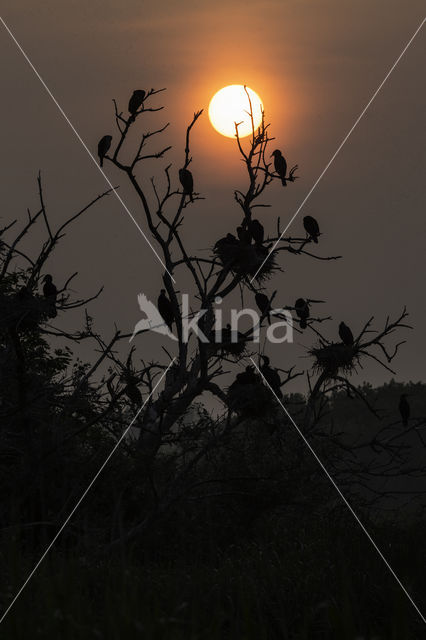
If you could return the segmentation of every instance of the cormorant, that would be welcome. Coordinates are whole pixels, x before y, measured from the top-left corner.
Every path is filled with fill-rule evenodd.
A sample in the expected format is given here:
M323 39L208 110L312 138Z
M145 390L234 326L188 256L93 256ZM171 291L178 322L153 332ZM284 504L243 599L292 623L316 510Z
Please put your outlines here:
M112 140L112 136L110 135L106 135L101 138L101 139L98 144L98 154L100 161L100 166L103 167L103 160L105 156L108 152L111 146Z
M131 379L126 385L124 392L132 404L133 404L139 407L142 405L142 396L140 391L136 383Z
M240 226L238 227L237 228L237 234L240 241L241 242L245 244L251 244L251 234L249 230L245 229L241 226Z
M236 237L232 234L231 233L227 233L226 237L226 241L230 244L238 244L238 241Z
M267 382L278 397L282 397L281 386L281 382L280 377L276 369L270 367L270 361L269 357L262 355L264 363L260 368L260 370Z
M274 167L276 172L281 179L283 186L286 186L286 181L287 163L285 159L280 150L276 149L270 156L274 156Z
M244 372L237 374L235 381L232 384L230 388L235 388L235 386L243 385L248 384L257 384L258 378L254 372L254 366L250 365L251 366L247 366Z
M310 314L308 302L304 298L300 298L296 300L294 307L297 315L300 319L300 328L304 330L307 326L307 320Z
M233 234L229 233L224 237L219 239L215 244L214 249L217 251L219 251L227 246L232 245L237 245L239 244L238 240Z
M303 225L307 233L314 243L318 244L318 237L320 233L318 222L311 216L305 216L303 219Z
M51 310L49 314L50 317L56 317L57 313L56 309L57 287L53 284L53 280L52 275L46 274L44 278L43 293L44 297L50 302L51 306Z
M132 121L134 121L136 114L138 110L142 105L145 98L146 92L143 90L135 90L130 98L128 106L128 110L132 117Z
M165 289L161 289L160 295L158 298L157 304L158 310L164 320L166 324L171 331L174 320L174 316L172 304L166 295Z
M401 394L400 398L399 407L399 411L401 415L402 421L404 426L407 426L410 415L410 406L406 398L407 398L407 394Z
M353 334L351 330L344 322L340 322L339 329L339 335L344 345L348 346L352 346L354 343L354 338Z
M270 302L268 296L262 293L256 293L255 296L255 300L258 307L262 314L263 314L267 313L266 318L267 316L268 323L271 324L270 315L269 313L270 309Z
M191 203L193 200L193 177L191 171L185 168L181 168L179 171L179 179L182 186L184 195L189 195Z
M249 230L251 235L254 240L255 244L262 244L264 239L264 228L260 222L255 219L250 221L249 226Z

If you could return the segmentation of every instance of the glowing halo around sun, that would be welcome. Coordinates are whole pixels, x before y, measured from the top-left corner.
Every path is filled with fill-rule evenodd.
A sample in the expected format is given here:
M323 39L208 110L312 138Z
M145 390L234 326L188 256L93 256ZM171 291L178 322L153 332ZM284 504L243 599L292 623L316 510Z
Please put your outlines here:
M208 113L212 126L221 134L227 137L235 138L235 122L242 122L238 128L239 136L244 137L252 134L252 124L248 113L250 109L250 103L243 85L230 85L223 88L216 93L210 101ZM261 124L262 116L262 103L260 97L251 89L247 87L252 106L254 124L255 130Z

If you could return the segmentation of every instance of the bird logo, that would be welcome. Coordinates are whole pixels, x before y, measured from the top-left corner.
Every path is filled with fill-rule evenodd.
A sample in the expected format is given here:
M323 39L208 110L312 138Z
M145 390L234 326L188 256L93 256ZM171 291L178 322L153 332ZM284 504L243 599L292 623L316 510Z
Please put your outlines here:
M134 330L129 342L133 340L136 335L142 331L150 330L161 334L167 336L173 340L177 341L176 337L167 325L164 319L156 307L144 294L140 293L138 296L138 302L140 309L146 316L146 318L141 320L135 325Z

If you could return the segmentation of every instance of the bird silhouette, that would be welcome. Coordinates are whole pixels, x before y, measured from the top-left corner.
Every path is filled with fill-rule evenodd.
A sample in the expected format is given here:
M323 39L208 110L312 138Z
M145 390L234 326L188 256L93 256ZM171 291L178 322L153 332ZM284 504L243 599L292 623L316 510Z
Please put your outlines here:
M128 106L128 110L131 115L131 120L134 121L138 110L142 105L146 95L146 92L143 90L135 90L132 95L129 101Z
M263 314L262 315L267 313L266 317L268 321L269 324L271 324L270 313L269 314L270 308L270 302L268 296L262 293L256 293L255 295L255 299L257 306L261 312Z
M320 233L318 222L311 216L305 216L303 219L303 225L310 239L312 239L314 243L318 244L318 237Z
M344 345L348 346L352 346L354 343L354 338L353 334L351 330L344 322L340 322L339 329L339 335Z
M103 167L103 160L105 156L108 152L111 146L112 140L112 136L110 135L104 135L100 140L98 144L98 154L100 161L100 166Z
M283 186L286 186L286 181L287 163L285 159L280 150L277 149L270 155L274 157L274 167L276 172L281 179Z
M132 336L129 341L130 343L139 332L144 331L151 330L166 336L176 341L177 339L167 326L164 324L164 320L156 306L142 293L138 295L138 302L140 309L147 317L139 321L135 326Z
M224 237L219 239L215 244L214 248L216 251L220 251L232 245L238 245L239 243L238 239L233 235L233 234L229 233Z
M256 219L250 221L248 228L251 235L256 245L262 244L264 239L264 228L262 224Z
M132 404L140 407L142 404L142 396L140 391L137 385L137 382L134 376L127 376L127 383L124 389L124 392Z
M172 305L169 299L166 295L165 289L161 289L160 295L157 302L158 309L167 326L171 330L174 321L175 321L173 309Z
M240 226L236 229L238 237L240 241L241 242L245 244L251 244L251 234L249 230L244 228L243 226Z
M254 371L254 366L250 365L246 367L244 372L237 374L237 375L233 383L231 384L230 389L234 389L240 385L257 384L258 378Z
M191 203L193 200L193 177L192 172L185 168L181 168L179 171L179 179L182 186L184 195L189 195Z
M304 330L307 326L307 321L309 318L310 312L308 303L304 298L300 298L296 300L294 307L297 315L300 319L300 328Z
M56 307L57 293L57 287L54 285L52 275L46 274L43 280L44 281L43 290L43 295L50 303L51 308L49 313L49 317L56 317L57 315Z
M401 394L400 399L399 406L399 410L402 420L402 422L404 426L408 426L408 422L410 415L410 406L407 400L407 394Z
M262 355L263 365L259 368L264 377L267 382L278 397L282 397L281 386L281 380L277 370L270 366L270 360L268 356Z

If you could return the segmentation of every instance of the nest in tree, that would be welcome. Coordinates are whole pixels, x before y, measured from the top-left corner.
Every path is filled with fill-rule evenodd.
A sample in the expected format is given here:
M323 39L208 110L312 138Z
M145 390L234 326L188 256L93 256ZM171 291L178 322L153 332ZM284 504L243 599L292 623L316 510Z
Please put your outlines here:
M231 242L227 242L223 240L218 242L214 248L214 253L219 259L224 266L229 266L230 270L237 275L253 277L261 266L259 273L255 277L259 281L269 278L278 268L275 258L276 251L272 251L270 255L268 249L262 245L250 244L241 241ZM267 259L263 266L261 264Z
M261 378L257 375L258 382L251 384L238 384L234 383L229 387L227 395L229 409L237 413L241 416L248 417L257 417L265 414L275 403L273 396L268 388L262 383Z
M214 351L220 350L221 354L225 356L232 356L236 358L241 357L246 349L246 337L241 333L237 331L236 340L232 342L232 332L231 328L227 327L222 329L221 333L216 336L216 332L212 331L209 337L210 344L212 345Z
M48 318L56 316L55 303L45 298L22 291L12 295L0 295L0 306L1 310L0 317L0 329L13 328L20 330L30 330L34 329L42 322Z
M309 353L315 358L314 367L319 370L327 373L331 376L336 376L340 370L343 373L350 374L356 370L357 360L357 355L355 347L346 345L342 343L332 343L325 346L319 346L311 349Z

